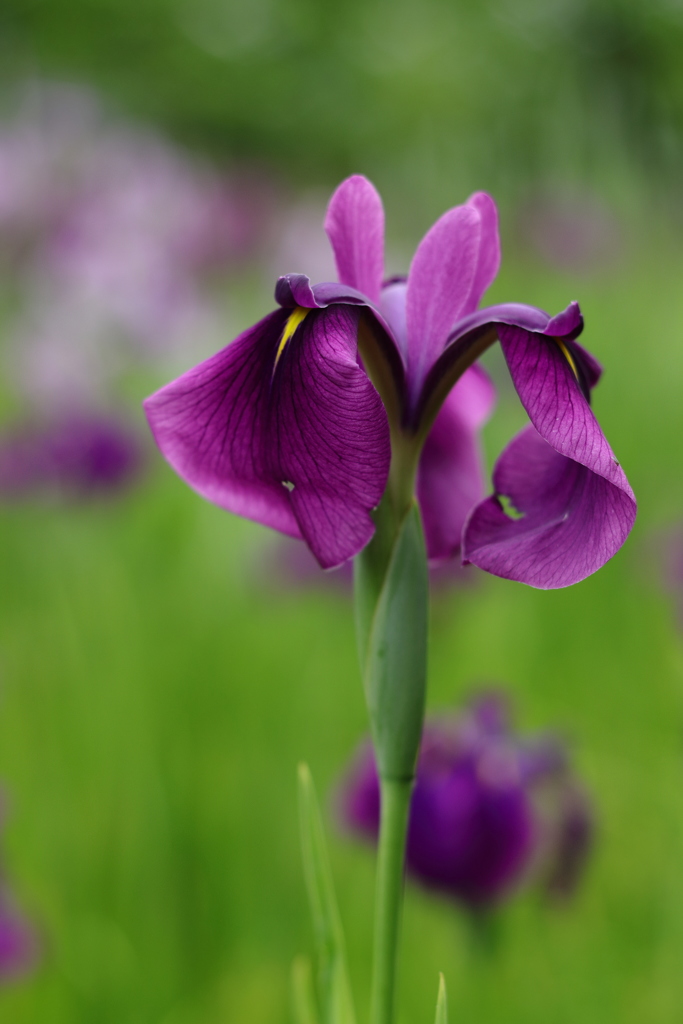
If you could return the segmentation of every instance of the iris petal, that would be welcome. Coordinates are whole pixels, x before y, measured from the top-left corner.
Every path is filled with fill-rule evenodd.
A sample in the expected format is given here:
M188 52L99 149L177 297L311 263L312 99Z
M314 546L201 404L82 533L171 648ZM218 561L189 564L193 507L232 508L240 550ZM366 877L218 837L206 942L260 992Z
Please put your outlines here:
M498 216L495 202L487 193L479 192L470 197L467 203L478 211L481 221L481 229L479 250L477 258L477 265L470 295L463 308L461 315L466 315L476 310L484 294L496 277L499 269L501 256L498 228Z
M623 545L636 517L636 501L626 478L598 424L566 357L553 339L511 326L498 326L500 340L517 392L533 424L512 441L497 463L494 473L495 495L475 507L464 529L463 559L505 578L518 580L543 589L562 587L578 582L602 566ZM507 499L512 506L507 513L501 499Z
M381 399L357 361L356 342L358 307L337 306L311 312L296 330L274 364L290 311L279 309L240 336L234 343L145 400L145 409L159 447L176 472L200 494L225 509L294 536L303 537L323 568L336 566L354 555L368 542L375 529L369 512L379 503L386 483L390 457L389 430Z
M381 198L371 183L361 175L355 175L342 182L333 195L328 206L324 227L333 249L340 282L361 291L374 303L378 303L384 271L384 213Z
M486 193L476 193L464 204L450 210L437 221L419 245L410 268L407 297L408 366L412 398L416 397L426 375L442 351L451 332L459 320L473 312L497 273L500 257L496 206Z
M472 507L482 498L484 490L483 473L478 431L491 414L495 401L495 388L484 370L476 365L465 372L445 401L427 438L420 457L417 488L430 560L434 565L451 558L460 550L463 525Z
M505 511L498 497L492 495L474 509L465 527L463 553L464 559L495 575L523 582L541 589L565 587L582 580L602 566L622 545L631 528L635 515L635 504L626 493L580 463L557 453L538 433L533 426L528 426L507 447L496 464L493 479L496 495L508 498L512 514Z
M450 210L437 221L419 244L410 267L407 292L408 375L411 386L411 395L417 393L428 371L442 350L450 331L461 316L470 296L475 277L481 233L481 219L475 208L466 204Z

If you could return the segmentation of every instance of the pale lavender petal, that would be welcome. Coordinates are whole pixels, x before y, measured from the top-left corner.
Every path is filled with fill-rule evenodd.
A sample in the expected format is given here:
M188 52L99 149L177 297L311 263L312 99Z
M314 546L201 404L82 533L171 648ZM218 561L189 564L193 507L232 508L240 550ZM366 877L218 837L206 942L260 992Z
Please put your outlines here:
M420 459L417 488L430 561L433 565L451 558L459 551L463 526L470 511L483 495L483 470L478 431L491 414L495 401L495 389L486 372L475 364L459 380L445 401L426 440Z
M634 521L636 506L624 477L626 491L579 462L560 454L542 438L533 426L528 426L510 443L496 464L493 476L494 494L475 508L466 524L463 537L463 560L501 577L520 581L541 589L564 587L580 581L601 567L622 545ZM501 497L510 503L507 513L501 503Z
M484 294L497 275L501 258L498 228L498 215L495 202L487 193L479 192L470 197L468 204L477 210L481 219L481 233L477 265L470 295L460 315L466 315L476 310Z
M279 309L240 336L233 344L146 400L145 407L156 441L172 467L200 494L224 508L293 536L303 536L324 569L340 564L360 551L375 531L369 512L379 503L387 480L390 456L388 424L380 398L357 361L356 342L358 311L349 305L310 311L283 348L280 343L290 313Z
M409 273L407 294L408 372L412 396L417 394L426 374L443 349L450 332L461 316L469 301L476 275L481 234L481 216L474 206L465 204L449 211L441 217L422 240L414 256Z
M353 175L341 183L333 195L328 206L324 227L333 249L340 282L363 292L373 303L378 303L384 271L384 214L381 198L372 184L363 175Z

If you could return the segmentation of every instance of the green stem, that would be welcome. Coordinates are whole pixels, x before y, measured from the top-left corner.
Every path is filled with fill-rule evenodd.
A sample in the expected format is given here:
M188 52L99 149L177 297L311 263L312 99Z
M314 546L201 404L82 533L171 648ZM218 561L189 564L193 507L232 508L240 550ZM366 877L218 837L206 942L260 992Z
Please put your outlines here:
M413 780L385 779L381 781L381 813L375 910L375 930L371 1024L394 1024L398 950L403 892L405 848L410 801Z

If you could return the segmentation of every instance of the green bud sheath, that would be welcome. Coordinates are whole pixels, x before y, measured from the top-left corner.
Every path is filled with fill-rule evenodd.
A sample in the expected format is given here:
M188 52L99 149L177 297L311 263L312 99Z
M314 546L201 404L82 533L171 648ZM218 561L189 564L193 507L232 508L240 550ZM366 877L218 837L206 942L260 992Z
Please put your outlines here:
M355 574L357 621L362 670L379 773L383 779L409 780L413 778L423 722L426 685L428 607L428 575L426 551L419 509L414 499L397 529L379 514L377 532L371 544L357 557ZM394 538L385 537L385 528L390 528Z

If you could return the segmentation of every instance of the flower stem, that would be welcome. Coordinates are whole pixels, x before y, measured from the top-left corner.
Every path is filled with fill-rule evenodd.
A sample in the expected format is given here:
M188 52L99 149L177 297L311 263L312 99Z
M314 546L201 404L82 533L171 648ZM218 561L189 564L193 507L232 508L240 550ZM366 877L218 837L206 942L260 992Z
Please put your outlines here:
M410 801L413 779L382 779L381 784L381 812L375 910L375 929L373 979L371 1010L371 1024L394 1024L397 965L403 891L405 849Z

